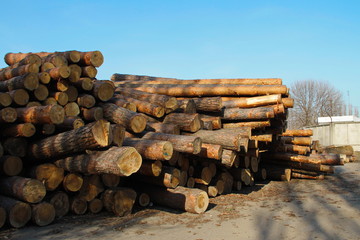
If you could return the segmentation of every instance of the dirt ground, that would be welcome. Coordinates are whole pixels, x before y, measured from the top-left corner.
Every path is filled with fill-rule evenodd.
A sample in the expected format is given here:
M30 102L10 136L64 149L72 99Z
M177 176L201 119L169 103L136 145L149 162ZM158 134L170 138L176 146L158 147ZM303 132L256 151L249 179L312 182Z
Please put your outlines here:
M54 240L77 239L99 239L156 240L169 239L173 240L182 239L192 240L255 239L360 239L360 162L347 163L344 167L337 167L335 175L329 176L324 180L293 180L289 183L283 182L269 182L262 184L257 184L254 189L246 188L239 193L222 196L212 199L208 211L203 214L197 215L156 207L144 210L136 209L131 216L120 218L114 217L107 213L103 213L99 215L71 216L65 217L46 227L27 226L21 229L8 229L0 232L0 239L49 239Z

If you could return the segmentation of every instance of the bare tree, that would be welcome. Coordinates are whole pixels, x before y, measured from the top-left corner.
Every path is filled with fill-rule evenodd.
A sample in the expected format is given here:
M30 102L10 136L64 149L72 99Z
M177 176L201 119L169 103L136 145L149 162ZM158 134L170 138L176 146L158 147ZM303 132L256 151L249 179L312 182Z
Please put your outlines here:
M302 81L297 81L292 84L290 89L292 98L294 98L294 108L290 110L289 114L289 128L300 128L305 126L309 126L317 124L317 117L329 116L342 115L344 102L343 101L343 96L341 92L333 87L332 85L326 82L317 81L311 80L306 80Z

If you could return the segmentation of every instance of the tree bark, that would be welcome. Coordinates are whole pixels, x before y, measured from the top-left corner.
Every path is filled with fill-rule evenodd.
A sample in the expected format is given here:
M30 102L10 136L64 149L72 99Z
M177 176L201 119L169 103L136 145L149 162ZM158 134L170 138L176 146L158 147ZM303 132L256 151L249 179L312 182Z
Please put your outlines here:
M64 110L61 106L57 105L49 105L47 106L32 107L22 108L18 108L16 109L17 113L17 118L18 120L26 123L43 124L49 123L50 124L59 124L63 122L64 120L65 115Z
M132 189L128 188L118 188L111 190L109 189L105 191L102 195L102 200L104 204L105 209L110 212L114 213L115 215L120 217L129 215L132 211L137 196L136 192Z
M31 206L32 210L32 222L37 225L40 226L45 226L51 224L54 220L56 215L54 206L51 204L46 202L42 202L35 205Z
M20 228L26 225L31 218L31 208L29 204L16 200L15 199L0 195L0 206L1 206L6 210L8 221L12 227L19 228Z

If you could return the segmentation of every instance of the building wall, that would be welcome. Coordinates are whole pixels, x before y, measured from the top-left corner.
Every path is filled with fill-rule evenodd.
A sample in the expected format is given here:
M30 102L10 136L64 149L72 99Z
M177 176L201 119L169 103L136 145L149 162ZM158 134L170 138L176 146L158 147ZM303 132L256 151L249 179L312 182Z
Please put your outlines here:
M319 140L321 144L325 146L330 145L352 145L355 151L360 151L360 123L356 122L357 123L334 123L313 127L308 127L313 130L313 140Z

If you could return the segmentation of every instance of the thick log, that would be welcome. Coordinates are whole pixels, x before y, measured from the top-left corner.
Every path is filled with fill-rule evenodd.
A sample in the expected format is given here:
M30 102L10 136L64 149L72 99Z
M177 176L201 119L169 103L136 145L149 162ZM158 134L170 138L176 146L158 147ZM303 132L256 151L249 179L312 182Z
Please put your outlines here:
M198 111L213 112L220 112L223 107L222 98L220 97L204 97L202 98L191 98L195 103L197 112ZM191 99L178 98L181 100L189 100Z
M63 56L55 54L52 54L42 57L42 64L48 62L52 63L55 67L67 66L68 64L68 63L67 59Z
M141 115L124 108L116 106L115 104L109 103L105 103L107 104L103 104L99 105L103 108L104 114L104 118L114 123L120 124L124 126L126 129L131 131L135 133L139 133L143 131L145 129L146 125L146 119Z
M281 102L281 94L272 94L274 95L270 95L251 97L246 98L234 97L222 97L223 105L226 108L252 108L261 106L265 106L275 104L277 104Z
M45 72L49 73L50 77L55 80L68 78L70 75L70 68L68 66L62 65L64 66L61 66L49 69Z
M20 157L25 157L25 156L27 153L27 149L28 143L25 138L15 137L9 137L11 138L7 138L3 143L3 147L4 151L10 155Z
M82 65L87 65L96 67L100 67L103 63L104 62L104 58L101 52L99 51L90 51L88 52L80 52L80 59L79 64Z
M77 103L79 106L80 107L90 108L94 107L96 103L96 99L92 95L88 94L79 94L78 98L77 99Z
M42 72L46 72L47 74L47 71L53 68L55 68L55 65L49 62L43 62L40 67L40 71Z
M192 84L186 85L164 84L125 84L126 89L133 89L150 93L160 94L177 97L187 97L210 96L252 96L274 94L288 94L288 88L284 85L249 85L227 84L222 85L210 84Z
M135 148L140 154L143 158L151 160L159 160L161 161L168 160L172 157L173 151L173 146L170 141L151 140L143 139L129 138L125 138L124 142L124 146L130 146Z
M76 173L69 173L64 176L62 184L64 189L68 192L76 192L80 190L82 186L83 182L83 179L81 175Z
M50 83L51 78L49 74L46 72L42 72L38 73L38 75L39 83L43 84L47 84Z
M176 112L189 113L196 113L196 106L195 101L191 99L187 99L181 100L177 99L178 103L178 109L176 109Z
M1 206L6 210L8 222L12 227L19 228L25 226L31 218L31 208L29 204L16 200L15 199L0 195L0 206Z
M6 68L2 70L0 70L0 81L4 81L12 78L30 73L38 73L39 71L39 65L35 64L26 64L28 65L23 65L16 68L10 69L11 68Z
M51 92L50 91L49 96L55 99L57 103L58 104L62 106L64 106L68 103L69 99L68 101L68 95L64 92Z
M9 155L5 155L5 156L0 157L0 171L1 175L12 176L14 176L19 175L23 168L23 163L21 158L14 156Z
M109 190L111 189L106 190L102 195L102 200L104 204L105 209L110 212L114 213L115 215L120 217L125 216L131 214L133 206L136 200L137 195L135 191L133 189L127 188L116 188L118 189Z
M291 172L291 176L292 178L305 179L318 180L322 180L324 179L324 175L322 174L318 174L317 176L309 175L301 173L295 172Z
M172 113L168 115L167 115L164 120L163 123L170 123L175 124L179 126L181 130L185 131L194 132L195 132L201 129L200 115L196 113L195 114L179 113Z
M31 206L32 212L32 222L37 225L40 226L44 226L48 225L54 221L56 215L54 206L52 204L45 202L44 202Z
M221 118L225 120L259 120L273 118L275 117L274 109L271 107L259 107L255 108L250 108L246 109L236 108L227 108L223 109L221 114Z
M291 137L283 136L279 138L283 143L297 145L306 146L310 146L312 142L312 138L310 137Z
M113 174L101 174L101 179L104 185L105 186L109 188L113 188L118 186L120 182L120 176Z
M109 149L102 151L94 151L89 154L84 154L72 156L62 159L57 160L55 163L58 166L63 168L68 171L73 172L79 172L89 174L101 174L105 173L114 174L120 176L128 176L136 172L140 168L142 161L141 155L132 147L113 147Z
M28 74L15 77L5 81L0 81L0 91L7 92L7 91L11 91L17 89L25 89L31 91L35 90L39 85L39 78L37 73L28 73Z
M138 172L140 174L146 176L156 176L154 177L160 176L162 169L162 165L161 161L144 161L141 166Z
M18 108L16 109L17 113L17 118L19 121L37 124L47 124L45 123L54 124L59 124L63 122L64 120L65 115L64 110L61 106L57 105L49 105L47 106L42 106L36 107L38 106L23 108Z
M70 66L69 64L70 73L69 78L68 76L69 81L73 83L79 81L79 80L81 76L82 70L80 66L76 64L71 64Z
M11 97L8 93L0 92L0 107L6 107L10 106L12 102L12 98Z
M88 208L89 212L94 213L92 214L96 214L102 211L103 207L103 201L98 198L96 198L94 199L89 202L88 203Z
M132 89L121 88L117 87L115 92L124 96L126 96L137 99L143 101L149 102L157 105L165 107L167 109L175 109L179 106L178 105L176 98L170 96L153 93L149 93L145 90L143 91L139 91Z
M14 122L17 118L17 112L14 108L8 107L7 107L0 110L0 123L10 123Z
M104 191L104 187L100 177L100 175L89 175L83 177L83 184L78 195L80 198L85 200L86 201L90 201L97 197L100 193Z
M237 156L236 152L232 150L224 149L222 153L221 160L221 164L227 167L231 167L233 166L235 161L237 157Z
M293 108L294 104L294 99L290 98L282 98L282 103L283 103L285 108Z
M93 96L94 96L101 101L105 102L112 98L114 96L115 88L112 82L103 80L101 81L94 81L93 84L92 92Z
M160 123L147 122L147 125L146 130L149 131L159 132L164 133L176 135L180 135L180 128L178 125L170 123Z
M201 145L201 149L200 153L196 154L198 156L203 158L207 158L212 159L219 160L222 158L223 148L221 145L214 144L210 144L204 143Z
M59 130L66 131L76 129L84 126L85 124L83 120L81 118L77 117L67 117L63 120L65 121L61 124L57 124L56 127L56 129L61 129Z
M317 158L321 160L321 164L328 165L344 165L344 161L342 159L339 154L327 153L323 154L311 154L308 156L315 158Z
M25 106L29 101L30 96L29 95L27 91L23 89L16 89L9 92L8 92L12 99L12 102L17 105L20 106Z
M9 124L3 125L3 129L1 131L3 136L8 137L30 137L34 135L36 131L36 130L35 126L31 123L22 123L20 124Z
M225 128L231 128L246 127L251 127L252 129L256 129L263 128L271 126L270 121L268 120L266 121L255 121L247 122L229 123L223 123L222 127Z
M238 131L233 131L233 129L222 129L214 131L206 130L200 130L197 132L192 134L192 136L199 137L203 143L222 145L224 147L223 148L232 150L241 151L243 151L247 152L249 139L247 138L242 134L237 132Z
M267 175L267 179L274 180L286 181L288 182L291 180L292 172L290 168L283 167L279 166L271 165L266 165L265 167Z
M65 132L46 138L42 139L31 144L28 149L28 154L32 157L38 159L43 159L50 158L67 154L79 152L83 151L87 149L94 149L109 146L112 141L111 131L110 127L110 123L104 120L99 120L99 121L91 123L79 128L69 131Z
M38 56L38 55L31 53L7 53L4 58L5 62L10 66L15 65L19 66L29 64L36 64L40 65L41 63L41 57Z
M2 178L0 182L0 188L3 194L7 196L16 198L23 201L31 203L37 203L41 201L44 197L46 193L46 190L43 184L39 181L34 179L17 176Z
M117 98L121 98L136 105L136 107L137 111L143 113L159 118L163 117L165 113L165 108L162 106L157 105L152 103L139 100L130 97L122 96L117 94L117 95L114 96Z
M212 128L214 130L221 129L222 127L221 117L211 116L204 115L200 115L200 117L201 121L206 122L211 122Z
M88 78L84 77L86 78L81 78L77 81L72 84L77 87L80 90L86 91L90 91L94 88L93 87L94 84L91 78Z
M30 170L29 174L31 178L36 179L43 183L46 189L46 190L51 191L55 190L63 181L64 177L64 169L60 168L55 165L51 163L46 163L34 167Z
M85 67L81 67L81 77L95 78L97 74L97 69L95 67L91 66L83 66Z
M64 107L65 115L67 117L75 117L79 115L80 114L80 110L79 105L75 102L71 102L67 103Z
M87 201L81 197L79 196L75 196L70 199L70 208L71 212L77 215L84 215L87 210Z
M49 197L48 201L53 205L55 209L55 213L56 217L60 217L59 218L64 216L69 212L70 206L69 199L68 195L64 192L59 191L49 196Z
M100 107L94 107L90 108L81 108L81 116L84 120L89 121L96 121L102 119L103 119L103 109Z
M313 135L313 131L310 129L305 129L303 130L299 129L291 130L287 129L282 135L283 136L300 137L298 136L305 137L311 137Z
M273 140L273 134L256 134L254 135L253 135L249 138L252 140L254 140L262 142L272 142Z
M143 193L137 193L137 197L136 202L138 206L142 207L146 207L150 205L150 196L148 194L141 192Z
M350 156L354 154L354 151L352 146L350 145L345 145L343 146L328 146L324 148L324 151L327 153L342 154L346 154L344 155Z
M134 112L138 111L137 110L136 105L133 103L131 103L123 99L117 98L112 98L107 102L112 103L120 107L122 107Z
M173 146L173 150L180 152L195 154L199 153L201 150L201 145L202 141L199 137L191 136L176 135L161 133L148 132L142 137L145 139L152 139L156 140L169 141Z
M39 84L39 86L34 90L32 94L35 99L39 101L43 101L49 96L49 92L48 88L44 85L43 84Z

